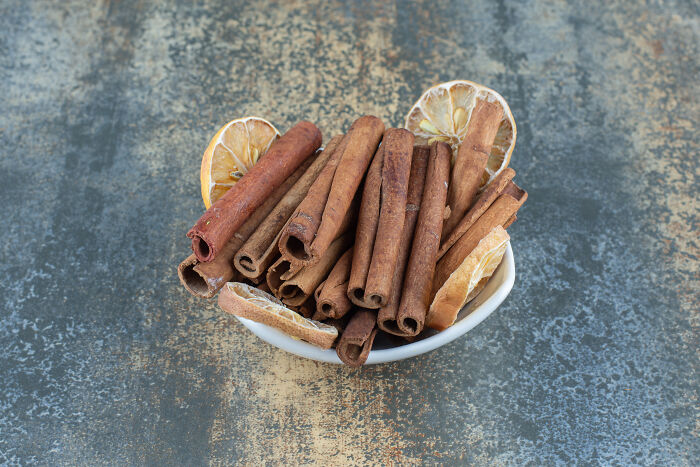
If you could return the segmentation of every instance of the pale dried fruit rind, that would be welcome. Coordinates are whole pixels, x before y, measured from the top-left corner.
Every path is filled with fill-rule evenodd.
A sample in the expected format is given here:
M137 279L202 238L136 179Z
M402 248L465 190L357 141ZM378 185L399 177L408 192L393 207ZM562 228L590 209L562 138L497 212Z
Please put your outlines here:
M201 190L203 202L207 208L231 188L257 161L269 148L272 143L280 137L279 131L267 120L257 117L246 117L230 121L219 130L211 140L203 155L200 173Z
M452 273L436 294L430 306L426 320L426 326L442 331L453 324L461 308L478 294L495 271L502 260L509 240L508 234L501 226L497 226L485 237L481 240L477 246Z
M490 88L465 80L458 80L439 84L427 90L415 104L406 116L405 127L416 135L415 144L429 144L435 141L447 142L453 149L453 161L468 129L472 111L477 101L482 99L491 102L498 102L503 109L503 116L493 144L483 179L482 187L486 185L502 170L508 166L515 143L517 132L514 120L508 104L502 96Z
M338 336L338 332L336 328L327 324L305 318L287 307L278 299L272 295L247 284L236 282L230 282L220 291L218 305L226 312L276 328L294 338L302 340L326 349L330 348Z

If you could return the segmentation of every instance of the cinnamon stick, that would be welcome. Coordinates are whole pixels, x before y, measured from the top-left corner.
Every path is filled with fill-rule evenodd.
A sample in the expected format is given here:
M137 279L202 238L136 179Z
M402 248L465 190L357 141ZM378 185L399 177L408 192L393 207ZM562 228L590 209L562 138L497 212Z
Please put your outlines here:
M234 265L238 271L245 276L251 278L258 277L265 272L278 252L277 243L281 231L297 207L306 195L309 189L325 166L334 151L342 139L342 134L331 139L326 147L308 167L304 173L277 204L246 242L238 251L234 257Z
M353 123L337 151L342 152L336 167L327 172L331 177L330 186L327 178L323 177L322 189L310 191L300 207L299 211L285 229L280 239L280 250L283 255L308 264L318 262L330 244L338 235L340 227L351 204L384 131L384 124L376 116L362 116Z
M408 187L406 213L397 255L397 263L392 275L392 291L386 306L379 309L377 320L378 327L386 332L397 335L403 335L396 322L396 315L400 304L402 285L411 247L415 227L419 212L430 150L428 146L414 146Z
M318 263L307 265L291 278L280 284L278 291L278 296L285 304L293 306L298 306L305 302L314 292L317 287L328 275L330 271L342 255L352 243L353 237L349 232L334 240Z
M293 127L271 145L267 152L258 161L237 183L207 210L187 234L192 240L192 249L198 260L205 262L212 261L219 253L237 230L246 220L272 193L280 185L296 170L299 165L316 151L321 144L322 138L320 130L310 122L302 121Z
M289 260L293 260L302 265L312 262L309 250L322 219L323 212L331 187L336 169L349 140L346 135L331 153L326 164L291 217L286 226L282 230L277 244L281 255Z
M333 267L326 280L316 288L316 301L317 311L327 318L341 318L351 309L352 305L348 298L348 282L353 254L352 248L345 252Z
M353 123L346 136L348 142L334 175L331 187L316 236L310 247L310 251L313 261L318 261L324 254L338 233L344 218L349 209L370 162L375 153L384 132L385 126L379 118L372 116L362 116Z
M496 226L506 224L515 214L527 198L527 193L510 180L496 200L471 226L445 254L437 263L433 284L431 298L434 296L450 275L454 271L485 236Z
M373 310L358 309L350 319L341 336L336 345L336 352L341 361L352 367L359 367L365 363L370 351L377 332L376 323L376 314Z
M370 192L372 196L367 204L372 217L376 216L377 209L370 205L377 203L379 214L373 246L367 251L363 251L358 256L361 269L356 276L359 280L365 271L366 257L370 255L370 264L363 284L359 287L358 281L349 296L354 303L367 308L379 308L387 304L391 291L393 274L396 264L405 213L406 201L414 138L413 134L405 129L392 129L386 131L380 150L384 154L381 164L380 197ZM360 231L360 226L356 235L366 237L373 234ZM368 224L374 224L373 219ZM364 296L360 295L364 290Z
M280 257L269 267L266 276L266 282L272 294L278 297L279 288L284 281L283 276L285 276L289 273L291 266L291 262L284 257Z
M443 236L448 235L457 225L471 204L481 184L495 137L503 115L503 111L501 105L483 100L478 100L471 114L466 135L459 149L452 172L447 201L452 213L443 226Z
M234 255L259 226L290 189L306 171L315 158L312 156L303 162L287 180L280 184L255 212L244 222L214 260L206 263L199 261L193 253L178 266L178 275L183 286L193 295L204 298L212 298L226 282L230 282L234 278L233 259Z
M364 184L355 237L355 245L353 251L352 264L349 281L348 295L351 301L359 306L363 306L365 302L365 286L370 267L380 215L382 168L386 148L382 144L378 149L367 172Z
M443 237L440 249L437 258L441 258L451 246L455 244L464 234L501 194L505 188L515 175L515 171L510 168L505 168L486 188L475 201L473 205L447 237Z
M444 209L447 195L447 187L450 170L451 148L447 143L437 142L431 146L423 196L411 250L411 256L408 263L402 290L402 295L397 316L397 326L405 335L414 336L421 332L428 309L433 275L440 243L440 236L442 229Z

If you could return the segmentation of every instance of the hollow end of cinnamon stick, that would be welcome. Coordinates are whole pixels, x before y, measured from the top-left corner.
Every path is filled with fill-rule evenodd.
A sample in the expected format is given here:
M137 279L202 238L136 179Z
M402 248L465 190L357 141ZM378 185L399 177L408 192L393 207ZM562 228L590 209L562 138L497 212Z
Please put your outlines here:
M360 345L352 343L346 343L344 347L346 356L347 359L354 363L359 359L362 352L364 348L364 344Z
M214 256L214 251L205 240L201 236L197 235L193 235L192 240L192 249L197 259L203 262L207 262L212 260Z
M364 300L365 292L364 288L360 287L356 287L349 289L348 294L352 302L361 306L364 304Z
M288 261L281 258L272 266L271 266L267 273L266 277L268 286L275 295L278 293L280 287L284 281L281 277L283 274L289 271L291 267L291 263Z
M280 287L279 292L280 297L287 299L292 299L296 297L300 294L303 294L303 292L297 285L291 284L285 284Z
M216 294L217 290L216 288L210 286L207 281L207 278L194 269L198 263L196 258L191 256L182 262L178 268L178 276L183 286L192 294L198 297L205 298L211 298Z
M299 261L308 261L311 257L311 255L307 248L307 245L301 240L292 234L291 234L286 238L284 246L285 252L292 256L295 259Z
M369 300L374 307L374 308L378 308L384 305L386 305L386 301L388 298L378 294L372 294L369 296Z
M423 327L423 323L420 323L415 319L411 317L403 317L399 326L398 322L397 325L403 333L409 336L415 336L421 331Z
M378 320L377 324L380 329L390 334L399 336L403 336L404 332L400 329L396 320L394 319L387 319L382 321Z
M243 255L238 258L238 264L246 271L252 273L256 273L258 272L254 266L254 261L249 257L251 256Z

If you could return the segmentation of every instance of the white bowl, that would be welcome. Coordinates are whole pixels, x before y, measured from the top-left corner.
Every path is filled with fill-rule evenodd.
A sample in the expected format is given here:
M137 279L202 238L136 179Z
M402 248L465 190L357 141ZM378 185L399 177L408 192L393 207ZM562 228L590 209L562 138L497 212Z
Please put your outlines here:
M382 363L405 359L431 351L446 344L463 335L480 323L494 311L504 300L512 289L515 278L514 258L510 243L508 243L502 262L479 295L461 310L455 323L447 329L441 332L430 330L424 331L415 342L402 344L380 331L365 364ZM274 328L240 317L236 317L241 323L261 339L274 346L296 355L318 361L338 364L342 363L334 349L324 350L305 342L294 339Z

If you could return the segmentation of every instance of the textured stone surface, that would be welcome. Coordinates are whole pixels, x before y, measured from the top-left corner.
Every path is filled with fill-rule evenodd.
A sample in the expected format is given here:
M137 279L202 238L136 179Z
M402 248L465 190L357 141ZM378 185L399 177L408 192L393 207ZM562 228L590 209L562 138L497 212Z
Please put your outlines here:
M0 3L0 206L5 232L0 255L3 283L0 294L0 463L38 463L51 465L178 464L418 464L695 464L699 456L698 270L699 8L696 2L465 2L183 2L163 6L142 2L27 2L11 0ZM191 298L178 284L174 267L189 252L185 233L202 211L197 175L202 151L213 132L228 119L251 114L264 115L284 130L303 117L319 123L327 139L362 113L372 113L397 126L415 98L430 84L456 78L471 79L497 89L509 101L520 130L512 164L530 197L511 231L518 275L514 290L497 312L462 339L413 360L355 370L305 361L264 344L210 303Z

